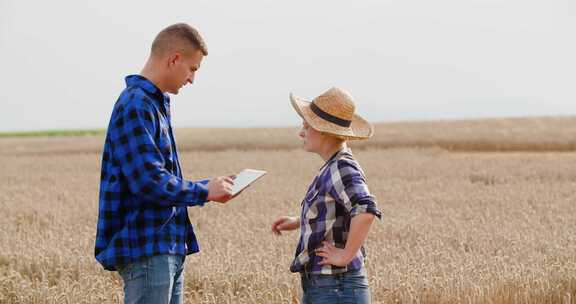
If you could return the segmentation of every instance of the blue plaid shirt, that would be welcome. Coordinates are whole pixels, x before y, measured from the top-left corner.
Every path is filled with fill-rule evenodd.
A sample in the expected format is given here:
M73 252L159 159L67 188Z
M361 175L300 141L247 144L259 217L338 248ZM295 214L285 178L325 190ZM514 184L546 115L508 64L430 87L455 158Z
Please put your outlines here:
M156 86L142 76L132 75L125 78L127 86L121 94L113 109L107 133L103 152L99 199L99 211L95 249L96 259L108 270L117 270L123 266L143 258L163 254L187 255L199 251L197 240L188 217L187 206L202 206L206 201L208 193L207 186L208 180L193 182L183 179L170 121L169 97L161 92Z
M290 268L291 272L306 272L314 274L334 274L361 269L364 265L364 251L362 247L348 265L344 267L338 267L331 265L319 265L323 258L315 254L315 249L321 247L323 241L331 242L336 248L345 248L351 224L351 218L362 213L371 213L381 219L381 213L378 209L374 198L370 193L366 184L366 178L364 172L353 156L350 149L346 148L341 150L329 159L320 171L310 186L302 203L300 230L300 238L294 259Z

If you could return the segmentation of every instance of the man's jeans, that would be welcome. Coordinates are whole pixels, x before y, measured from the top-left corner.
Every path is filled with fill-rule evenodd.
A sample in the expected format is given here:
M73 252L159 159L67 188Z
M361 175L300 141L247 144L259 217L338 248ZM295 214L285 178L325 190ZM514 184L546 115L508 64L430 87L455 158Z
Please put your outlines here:
M346 272L341 274L329 275L302 274L302 282L303 294L302 303L307 304L311 303L318 304L328 303L335 304L345 304L352 303L365 304L370 303L370 291L366 275L366 270L363 268L359 270Z
M124 282L125 304L146 304L150 303L157 304L179 304L183 303L183 275L185 256L173 255L160 255L144 259L121 268L119 272Z

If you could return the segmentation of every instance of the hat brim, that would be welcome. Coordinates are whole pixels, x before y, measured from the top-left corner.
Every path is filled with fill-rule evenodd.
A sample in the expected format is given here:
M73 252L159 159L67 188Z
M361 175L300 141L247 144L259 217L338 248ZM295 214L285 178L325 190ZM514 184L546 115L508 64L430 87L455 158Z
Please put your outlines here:
M373 126L363 118L355 114L354 115L350 127L343 127L325 120L314 113L310 108L311 102L302 99L290 93L290 100L293 107L299 116L300 116L315 130L337 136L352 140L358 140L367 139L373 136L374 132Z

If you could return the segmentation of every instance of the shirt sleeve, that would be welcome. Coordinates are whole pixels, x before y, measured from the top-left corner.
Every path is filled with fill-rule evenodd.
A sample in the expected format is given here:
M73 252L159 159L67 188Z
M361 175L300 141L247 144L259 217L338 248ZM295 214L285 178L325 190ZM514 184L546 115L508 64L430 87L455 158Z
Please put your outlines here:
M363 213L370 213L381 219L381 213L377 206L375 199L370 193L364 176L357 164L349 160L341 159L331 167L330 174L330 186L328 190L331 196L348 211L351 217Z
M145 202L165 206L183 206L204 205L208 195L207 180L196 182L187 181L169 172L165 166L165 160L155 140L156 129L159 124L153 110L141 100L132 96L130 101L118 107L109 127L110 140L114 157L127 181L131 192L142 198Z

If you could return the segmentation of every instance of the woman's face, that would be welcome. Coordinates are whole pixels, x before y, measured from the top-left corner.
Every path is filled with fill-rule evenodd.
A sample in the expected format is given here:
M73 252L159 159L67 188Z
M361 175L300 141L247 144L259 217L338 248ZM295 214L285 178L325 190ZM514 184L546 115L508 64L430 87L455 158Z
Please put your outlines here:
M325 135L318 131L314 129L305 121L303 121L302 127L299 133L299 137L303 140L303 145L305 150L309 152L317 152L321 151L322 144L323 144Z

